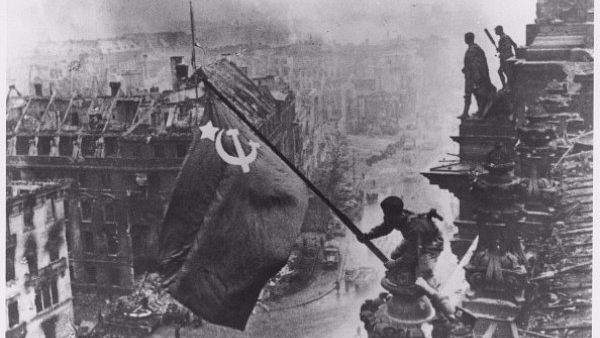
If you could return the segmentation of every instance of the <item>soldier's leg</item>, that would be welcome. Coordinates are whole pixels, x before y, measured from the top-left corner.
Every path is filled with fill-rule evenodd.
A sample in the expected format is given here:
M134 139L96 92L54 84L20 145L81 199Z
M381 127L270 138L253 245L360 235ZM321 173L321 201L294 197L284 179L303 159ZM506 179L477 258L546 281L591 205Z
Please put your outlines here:
M489 111L496 98L496 92L497 94L496 88L491 82L486 90L484 102L484 106L483 111L481 115L482 118L485 118Z
M469 117L469 111L471 103L472 87L472 81L471 81L467 79L466 78L465 83L464 105L464 106L462 115L458 117L465 118Z
M469 116L469 111L471 103L471 94L465 94L464 97L464 106L462 115L459 117L464 118L470 117Z
M474 94L475 97L477 102L478 109L476 114L479 119L482 115L484 111L486 103L486 99L485 95L486 93L480 89L478 89Z
M498 70L498 72L500 79L503 88L507 87L506 86L507 81L505 75L505 66L503 61L501 59L500 64L500 66Z
M508 89L509 87L510 89L514 80L514 71L513 64L510 64L507 62L506 61L504 67L507 80L506 80Z
M418 258L416 276L421 277L427 281L429 285L436 289L439 286L434 276L434 269L438 258L441 252L423 252Z

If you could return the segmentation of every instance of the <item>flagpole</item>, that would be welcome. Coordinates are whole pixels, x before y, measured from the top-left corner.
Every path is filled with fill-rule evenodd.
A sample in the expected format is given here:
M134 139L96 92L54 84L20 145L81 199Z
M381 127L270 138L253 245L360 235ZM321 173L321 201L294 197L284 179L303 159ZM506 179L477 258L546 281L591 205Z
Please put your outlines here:
M190 18L192 46L192 51L191 60L192 68L194 72L195 95L195 104L198 104L198 81L196 75L197 71L196 66L196 62L195 43L196 45L195 36L195 28L193 10L191 1L189 1L190 9Z
M231 101L227 98L209 81L207 77L202 74L205 86L211 90L218 98L224 102L226 106L230 109L250 128L252 132L292 170L307 186L310 190L320 198L334 213L343 224L360 239L364 236L361 230L340 210L294 165L243 115ZM390 260L369 240L363 240L362 242L384 263L388 262Z

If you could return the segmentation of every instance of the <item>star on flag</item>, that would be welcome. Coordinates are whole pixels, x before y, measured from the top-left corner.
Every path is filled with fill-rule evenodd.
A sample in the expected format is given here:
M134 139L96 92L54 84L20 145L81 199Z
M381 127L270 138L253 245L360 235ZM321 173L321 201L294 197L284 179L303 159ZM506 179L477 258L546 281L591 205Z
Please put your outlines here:
M211 120L209 122L198 128L202 131L201 139L203 139L207 138L214 142L215 140L215 135L219 130L219 128L214 127Z

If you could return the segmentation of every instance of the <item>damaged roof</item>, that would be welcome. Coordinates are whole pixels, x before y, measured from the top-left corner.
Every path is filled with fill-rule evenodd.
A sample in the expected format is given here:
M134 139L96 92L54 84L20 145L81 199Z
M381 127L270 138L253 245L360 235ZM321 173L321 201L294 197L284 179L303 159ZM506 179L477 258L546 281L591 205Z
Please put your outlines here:
M223 59L212 64L207 65L199 69L200 75L206 86L222 100L224 99L232 104L250 120L253 124L258 125L269 116L277 113L276 104L265 95L261 89L234 64L226 59Z
M230 103L246 116L248 120L256 126L262 125L268 117L278 113L278 104L289 95L271 91L256 84L232 62L224 59L202 67L190 79L199 76L204 83L199 83L201 95L197 100L190 99L185 95L175 95L181 92L141 93L125 95L121 92L115 96L107 96L85 97L78 95L71 97L60 97L55 95L51 97L24 96L10 97L7 101L7 135L31 135L40 136L57 134L92 134L118 136L139 139L152 135L161 138L169 138L170 134L178 138L188 138L184 134L200 120L206 100L204 85L222 101ZM167 114L169 119L164 120Z

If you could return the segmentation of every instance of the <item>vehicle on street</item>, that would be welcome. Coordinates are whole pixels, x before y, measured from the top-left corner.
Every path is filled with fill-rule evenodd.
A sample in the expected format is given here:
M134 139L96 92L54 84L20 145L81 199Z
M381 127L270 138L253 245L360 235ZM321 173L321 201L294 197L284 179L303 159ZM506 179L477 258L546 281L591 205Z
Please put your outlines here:
M323 252L324 252L323 257L322 264L325 269L336 269L339 265L341 256L339 248L336 244L330 243L326 243Z
M372 267L360 267L356 268L350 268L345 270L344 275L345 288L347 292L353 286L356 292L360 292L361 290L365 290L377 283L378 279L378 275L376 269Z

